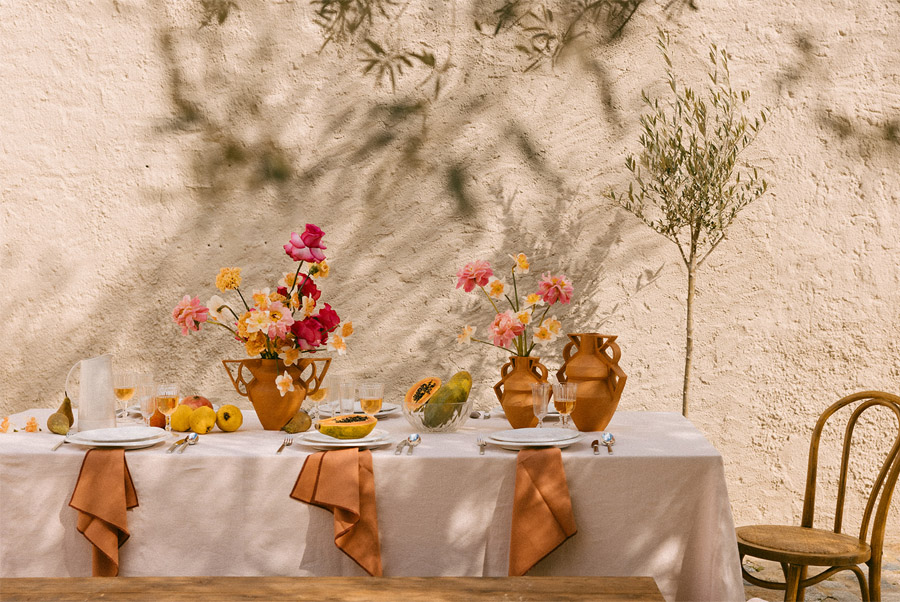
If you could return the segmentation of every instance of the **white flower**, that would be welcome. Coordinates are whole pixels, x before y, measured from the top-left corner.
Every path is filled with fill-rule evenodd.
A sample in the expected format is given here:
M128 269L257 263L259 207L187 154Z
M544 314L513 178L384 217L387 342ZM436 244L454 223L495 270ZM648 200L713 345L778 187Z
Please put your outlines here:
M294 387L292 379L286 370L282 375L277 377L275 381L278 388L282 397L288 392L294 391Z
M206 305L209 310L209 317L220 323L226 323L228 320L228 315L223 310L228 307L227 303L218 295L214 295L207 301Z
M339 355L345 355L347 352L347 346L342 335L336 334L332 334L327 345L328 348L337 351Z
M471 343L471 339L474 334L476 327L466 325L462 330L462 331L457 337L457 345L459 346L466 345Z

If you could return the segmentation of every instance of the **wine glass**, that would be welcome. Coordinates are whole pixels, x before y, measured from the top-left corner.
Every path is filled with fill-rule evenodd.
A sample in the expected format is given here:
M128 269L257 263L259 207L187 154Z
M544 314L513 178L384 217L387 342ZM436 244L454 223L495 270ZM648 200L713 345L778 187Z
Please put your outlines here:
M363 412L368 416L373 416L382 409L384 387L383 383L373 382L369 382L359 385L358 390L359 401Z
M166 431L171 432L171 416L175 410L179 400L179 392L177 384L162 384L157 387L157 393L155 399L157 408L166 418Z
M577 387L577 383L561 383L557 384L553 384L553 390L554 406L561 416L562 428L569 428L569 416L572 412L575 406Z
M336 381L329 374L324 380L316 392L308 396L314 407L315 411L315 418L314 425L318 425L321 420L321 416L323 411L322 406L322 401L326 402L326 407L332 410L331 405L334 395L334 390L336 386ZM333 409L331 413L333 416Z
M538 420L537 428L543 428L542 422L548 413L548 405L552 386L548 383L532 383L532 401L534 413Z
M117 408L117 416L124 417L127 413L128 402L134 396L136 388L136 380L137 374L129 371L116 371L113 375L113 385Z

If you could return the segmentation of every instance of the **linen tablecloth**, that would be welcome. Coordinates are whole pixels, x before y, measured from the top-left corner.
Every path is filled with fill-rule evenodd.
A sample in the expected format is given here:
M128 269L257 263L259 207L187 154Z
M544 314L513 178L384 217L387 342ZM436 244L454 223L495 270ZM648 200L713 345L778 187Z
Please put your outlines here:
M579 532L530 570L529 575L616 576L653 576L667 600L744 600L742 581L721 455L688 420L675 413L618 412L607 429L617 436L613 454L592 455L590 433L562 454ZM258 575L365 575L361 569L334 546L331 513L290 499L290 492L306 456L315 450L296 443L278 456L274 454L285 433L263 431L253 411L245 411L244 427L234 433L212 432L182 454L164 454L167 445L125 452L141 505L129 513L130 540L120 549L121 576ZM488 420L469 420L457 434L424 434L413 456L394 456L393 445L373 451L377 506L385 576L506 576L517 452L491 447L479 457L475 436L509 428L502 416ZM76 512L67 506L86 449L69 444L51 453L58 436L42 433L0 433L0 577L58 577L91 575L89 543L75 530ZM399 413L379 421L378 427L393 434L395 443L413 430ZM42 425L51 410L39 410L18 415L35 415Z

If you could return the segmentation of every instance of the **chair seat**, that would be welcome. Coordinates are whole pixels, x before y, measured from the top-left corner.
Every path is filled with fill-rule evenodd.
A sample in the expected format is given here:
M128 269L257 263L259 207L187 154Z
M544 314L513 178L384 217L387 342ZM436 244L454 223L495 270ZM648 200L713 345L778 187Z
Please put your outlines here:
M871 555L870 546L856 537L824 530L794 526L768 525L753 525L736 528L739 550L741 554L769 560L808 566L834 566L859 564L868 561Z

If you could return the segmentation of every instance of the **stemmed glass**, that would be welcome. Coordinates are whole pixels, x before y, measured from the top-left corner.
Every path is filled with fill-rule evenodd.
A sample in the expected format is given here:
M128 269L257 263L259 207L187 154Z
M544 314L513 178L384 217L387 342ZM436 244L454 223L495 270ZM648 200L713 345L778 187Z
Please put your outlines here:
M137 384L136 381L137 374L133 372L123 371L115 371L113 377L113 385L117 408L117 416L124 417L127 413L128 402L134 396Z
M171 416L175 410L179 400L179 393L177 384L160 384L157 389L157 393L155 399L157 408L166 418L166 431L171 432Z
M367 382L358 386L358 395L360 404L363 412L368 416L373 416L382 409L384 387L383 383L371 382Z
M575 406L577 387L577 383L561 383L557 384L553 384L553 390L554 406L561 416L562 428L569 428L569 416L572 412Z
M332 406L335 396L335 391L337 383L333 376L328 375L324 380L317 391L308 397L315 407L315 418L314 425L318 425L321 420L323 409L322 402L326 402L325 404L329 409L331 415L335 415Z
M551 385L548 383L532 383L532 400L534 413L538 420L537 428L543 428L542 422L548 413L548 405L550 397Z

